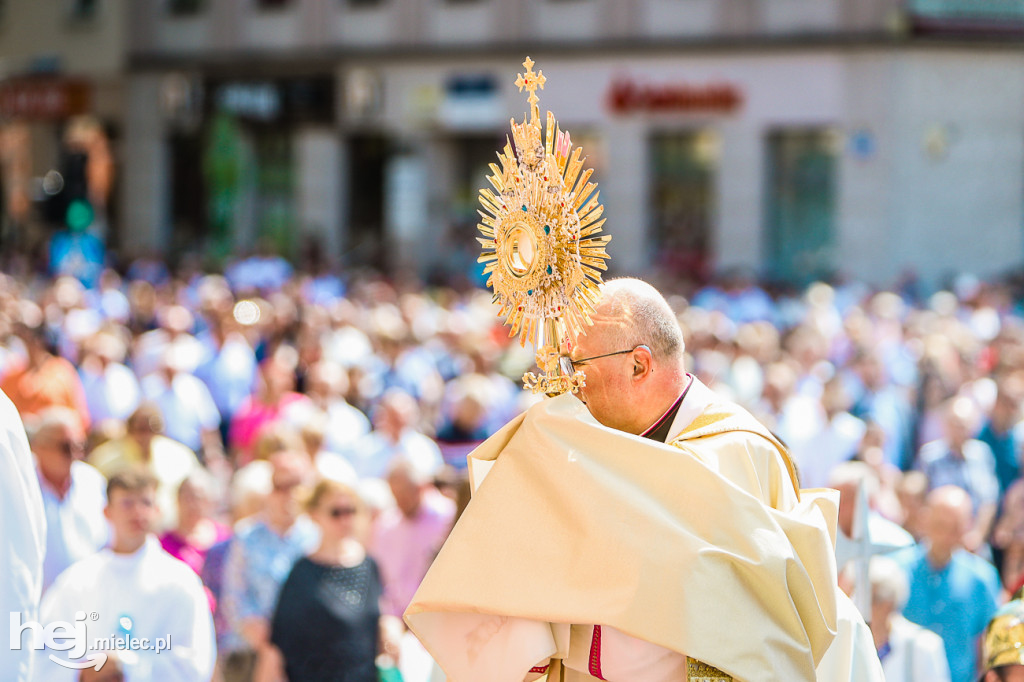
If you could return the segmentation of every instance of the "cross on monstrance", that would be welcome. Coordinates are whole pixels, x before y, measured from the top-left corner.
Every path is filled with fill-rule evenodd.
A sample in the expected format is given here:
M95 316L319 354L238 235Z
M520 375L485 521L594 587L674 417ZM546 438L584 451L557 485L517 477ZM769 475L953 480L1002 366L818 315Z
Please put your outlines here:
M543 89L547 78L543 75L543 71L534 72L532 68L535 62L528 56L522 64L526 69L526 74L518 74L515 83L521 93L524 88L530 93L528 101L531 105L531 120L536 120L539 116L538 105L539 99L536 93L537 88Z
M905 547L906 545L873 541L869 519L869 506L866 487L859 482L852 527L852 537L847 537L840 527L838 530L835 549L837 569L840 573L849 562L854 562L854 583L853 600L866 622L870 622L871 613L872 591L869 574L870 560L874 556L887 554Z

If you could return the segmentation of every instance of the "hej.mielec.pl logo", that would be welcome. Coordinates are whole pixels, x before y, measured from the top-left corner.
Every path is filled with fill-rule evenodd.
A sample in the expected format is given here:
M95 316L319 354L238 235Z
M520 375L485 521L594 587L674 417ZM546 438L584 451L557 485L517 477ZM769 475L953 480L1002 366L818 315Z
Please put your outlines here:
M153 639L132 637L131 632L134 622L127 616L122 616L119 620L121 634L95 638L90 648L87 621L98 621L99 614L78 611L73 622L55 621L45 625L36 621L24 621L22 612L10 612L9 646L11 650L20 650L26 647L39 651L46 650L64 653L65 659L52 653L47 657L56 664L73 669L95 668L98 672L108 660L107 651L131 651L152 650L158 653L169 650L171 643L171 634ZM25 633L29 634L27 643Z

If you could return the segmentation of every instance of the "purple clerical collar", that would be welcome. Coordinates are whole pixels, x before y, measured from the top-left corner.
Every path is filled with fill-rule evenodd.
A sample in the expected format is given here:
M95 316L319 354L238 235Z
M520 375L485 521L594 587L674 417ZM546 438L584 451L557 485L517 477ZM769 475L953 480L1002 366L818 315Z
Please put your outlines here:
M641 434L641 436L664 443L667 439L672 425L685 397L693 383L693 376L688 374L688 381L686 386L680 395L670 407L654 424Z

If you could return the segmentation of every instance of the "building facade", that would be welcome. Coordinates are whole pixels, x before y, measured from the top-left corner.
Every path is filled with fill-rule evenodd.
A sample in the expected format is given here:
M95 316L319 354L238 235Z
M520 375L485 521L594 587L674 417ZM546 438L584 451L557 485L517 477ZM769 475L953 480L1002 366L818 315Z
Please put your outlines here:
M933 283L953 271L992 275L1020 265L1024 250L1024 50L1014 39L1024 27L1024 2L965 2L956 0L404 0L137 0L130 4L123 217L132 227L123 244L136 251L218 242L226 254L261 244L296 255L304 246L344 263L468 271L474 266L476 195L514 116L521 119L528 106L513 84L527 53L549 79L540 101L584 148L602 192L614 267L639 274L658 267L700 279L730 267L797 283L838 272L886 285L910 267Z
M76 229L88 229L107 242L117 242L118 206L115 200L118 177L116 160L123 123L123 76L126 70L125 9L124 0L60 0L52 3L33 0L9 0L0 4L0 240L0 250L40 251L54 231L67 228L67 210L70 199L79 198L89 210L71 216Z

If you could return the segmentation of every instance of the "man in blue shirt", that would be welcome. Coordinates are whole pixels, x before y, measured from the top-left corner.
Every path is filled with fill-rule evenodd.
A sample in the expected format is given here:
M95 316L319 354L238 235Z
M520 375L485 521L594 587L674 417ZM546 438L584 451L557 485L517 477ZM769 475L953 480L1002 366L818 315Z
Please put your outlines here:
M301 514L298 495L302 485L310 481L311 469L305 452L283 451L272 456L272 489L259 513L238 523L226 559L221 605L228 627L241 636L241 641L226 638L225 643L230 650L220 652L225 655L223 662L227 679L248 679L255 667L263 670L270 652L270 621L278 596L278 591L298 558L315 549L319 541L319 530L309 518Z
M973 523L972 500L963 489L953 486L942 486L928 495L923 544L908 550L899 557L908 575L910 595L903 614L907 619L935 632L943 639L953 682L972 682L976 681L978 638L996 610L1000 584L996 569L985 560L964 550L962 546L963 537Z

